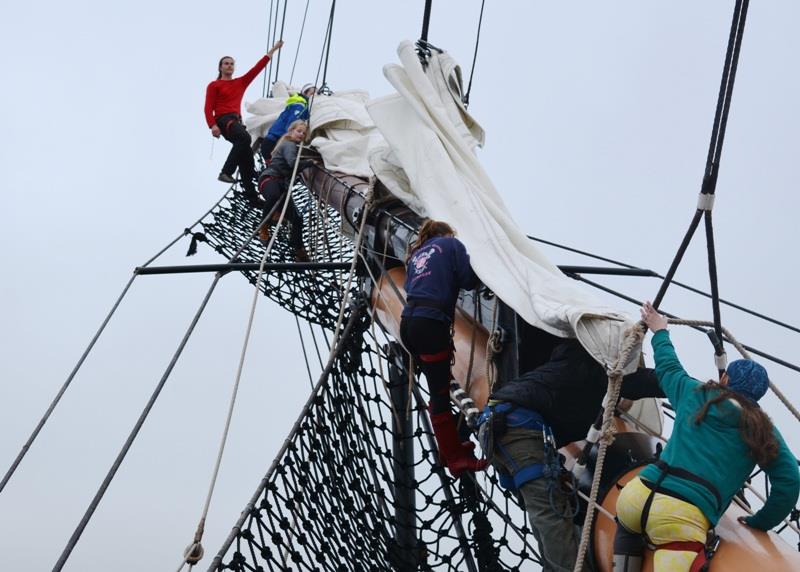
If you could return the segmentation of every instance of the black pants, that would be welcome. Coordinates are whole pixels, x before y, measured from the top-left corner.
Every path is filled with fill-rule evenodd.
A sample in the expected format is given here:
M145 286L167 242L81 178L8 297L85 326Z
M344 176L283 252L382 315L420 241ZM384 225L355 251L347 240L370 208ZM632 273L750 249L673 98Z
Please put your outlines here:
M427 380L431 404L431 413L435 414L450 410L449 387L451 376L450 350L452 341L450 333L450 324L439 320L414 316L406 316L401 319L400 333L402 342L412 354ZM426 362L419 355L432 355L447 351L447 357L438 361Z
M286 191L288 193L288 187L286 179L273 179L265 179L260 185L260 192L265 201L264 210L265 214L269 212L276 204L279 204L275 212L279 214L283 206L279 201ZM303 226L303 221L297 210L291 197L287 206L285 218L291 223L290 237L289 242L290 246L295 249L303 247L303 238L302 234Z
M217 118L216 122L224 138L230 142L233 146L222 168L221 173L232 176L238 166L242 185L246 193L254 195L255 191L254 179L255 175L255 168L253 155L251 147L251 138L241 120L241 116L237 114L227 114Z
M265 163L269 163L271 159L271 154L277 144L277 140L270 139L268 136L265 136L262 141L260 149L260 152Z

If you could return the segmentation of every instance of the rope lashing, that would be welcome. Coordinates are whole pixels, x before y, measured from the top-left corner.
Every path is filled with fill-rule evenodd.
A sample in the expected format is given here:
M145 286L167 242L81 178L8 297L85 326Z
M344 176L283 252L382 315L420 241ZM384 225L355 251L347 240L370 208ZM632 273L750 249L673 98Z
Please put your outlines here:
M623 370L633 350L641 345L645 332L644 324L640 322L626 332L616 363L608 372L608 383L607 396L604 407L602 428L587 509L582 531L574 572L582 572L592 530L592 525L604 462L608 446L614 439L614 413L621 388L623 376Z
M798 421L800 421L800 411L794 406L780 389L769 379L769 388ZM730 342L745 359L752 359L746 348L723 326L722 331L726 340ZM683 325L695 327L713 327L714 323L709 321L676 319L669 318L667 323L678 325ZM718 370L720 364L717 364Z

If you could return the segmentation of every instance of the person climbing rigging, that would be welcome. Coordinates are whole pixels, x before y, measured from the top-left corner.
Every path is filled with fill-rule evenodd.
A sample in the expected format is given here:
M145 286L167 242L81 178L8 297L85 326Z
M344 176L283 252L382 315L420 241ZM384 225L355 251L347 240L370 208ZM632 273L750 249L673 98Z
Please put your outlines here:
M648 301L641 309L642 319L653 333L652 343L658 380L674 409L676 415L672 434L658 461L645 467L639 475L625 485L617 501L617 530L614 546L614 572L639 572L646 543L655 546L654 567L655 572L680 572L700 570L712 554L718 540L713 529L757 463L768 475L771 486L764 506L753 515L739 518L741 524L766 531L778 524L794 508L800 488L797 460L787 446L778 430L757 403L767 390L769 382L766 370L755 361L744 359L731 362L719 382L703 383L689 376L679 361L667 330L667 320Z
M291 194L290 180L295 170L295 166L298 156L299 144L304 141L307 134L307 123L302 120L296 120L290 124L286 134L282 136L276 144L267 167L261 173L258 184L260 192L264 200L263 207L265 213L269 212L287 192ZM303 222L291 197L286 209L286 218L291 224L289 244L294 250L296 262L307 262L309 258L304 248L302 231ZM269 225L278 219L281 206L273 215L273 219L264 223L259 232L259 238L263 243L269 240ZM301 160L297 169L297 173L310 165L310 160Z
M270 160L272 152L276 145L278 140L287 132L290 124L298 120L309 121L309 100L313 97L316 92L316 86L310 83L304 85L299 93L293 94L286 100L285 107L277 119L272 125L263 139L260 148L260 152L265 162Z
M585 438L601 407L608 383L606 370L574 339L559 339L552 351L548 361L538 367L504 383L492 392L489 402L479 420L481 443L501 477L501 484L507 488L518 491L524 502L530 524L539 545L544 571L572 572L578 554L579 536L573 522L573 510L570 504L571 491L565 490L560 478L565 474L558 452L560 447ZM642 368L624 377L620 395L628 400L663 396L653 369Z
M449 388L451 377L452 340L451 329L459 289L474 290L480 281L471 268L468 254L463 244L456 238L454 229L444 221L426 220L420 228L417 239L409 246L405 285L407 300L401 316L401 339L406 349L412 354L426 378L430 394L430 417L441 461L455 478L465 471L476 471L485 469L486 461L476 459L473 453L474 445L470 440L462 442L457 429L456 420L450 409Z
M242 98L248 86L264 68L275 52L283 46L283 41L278 41L268 51L248 72L238 78L233 78L235 63L233 58L228 56L221 58L218 65L218 78L207 85L204 113L213 137L217 138L221 135L233 145L218 177L220 181L227 183L235 183L233 175L238 166L244 192L251 204L258 200L254 185L255 169L250 136L244 125L240 114Z

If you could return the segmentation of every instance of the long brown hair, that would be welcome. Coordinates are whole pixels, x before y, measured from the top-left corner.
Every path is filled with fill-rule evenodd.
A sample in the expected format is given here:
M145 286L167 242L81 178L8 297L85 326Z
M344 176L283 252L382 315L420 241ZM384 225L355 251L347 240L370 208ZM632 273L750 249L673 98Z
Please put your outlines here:
M221 79L222 74L221 73L221 68L222 64L225 59L234 59L230 56L224 56L219 60L218 65L218 75L217 80Z
M748 448L751 456L759 466L763 466L769 463L778 456L779 444L773 432L773 424L768 415L755 403L734 391L730 390L716 382L710 381L697 389L700 391L719 390L719 394L706 401L695 417L695 424L699 425L704 419L710 407L730 398L741 406L739 425L741 437Z
M308 136L308 125L306 121L301 119L299 119L292 122L288 127L286 132L276 143L271 154L271 157L276 152L281 143L287 139L289 131L301 125L306 126L306 139Z
M442 236L455 236L455 231L448 223L431 219L427 219L420 228L418 234L417 239L409 245L407 256L409 258L426 242L432 238Z

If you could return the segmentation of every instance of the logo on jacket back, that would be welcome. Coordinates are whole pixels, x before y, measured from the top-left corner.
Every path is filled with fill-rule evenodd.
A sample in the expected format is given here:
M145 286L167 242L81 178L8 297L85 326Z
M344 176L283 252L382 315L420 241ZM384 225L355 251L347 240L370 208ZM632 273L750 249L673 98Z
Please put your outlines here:
M418 251L412 258L412 263L415 276L412 277L412 282L414 282L420 278L428 276L432 273L428 269L428 264L431 258L438 250L436 246L432 246L424 250Z

